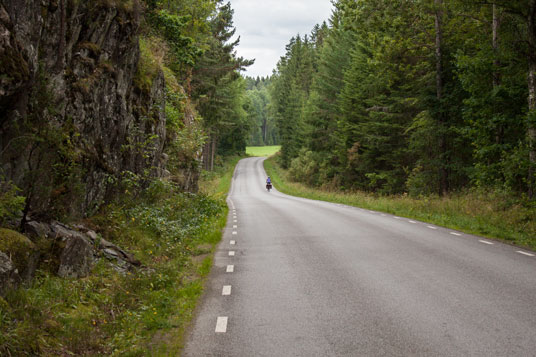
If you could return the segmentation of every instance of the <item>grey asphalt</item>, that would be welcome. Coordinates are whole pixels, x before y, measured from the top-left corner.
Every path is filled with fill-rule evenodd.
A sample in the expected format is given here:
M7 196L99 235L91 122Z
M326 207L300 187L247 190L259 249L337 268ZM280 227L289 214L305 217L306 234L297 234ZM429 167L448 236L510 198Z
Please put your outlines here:
M536 356L536 258L518 253L522 249L496 242L492 245L481 243L485 239L442 228L421 222L411 223L408 219L351 207L287 196L276 191L266 192L264 185L266 177L260 157L241 160L236 169L228 202L236 208L237 223L233 223L232 208L223 239L216 253L213 269L183 352L184 356ZM217 317L228 317L226 333L215 333ZM223 285L232 285L231 296L222 296ZM234 273L226 273L226 265L234 265ZM227 253L231 250L236 252L234 258Z

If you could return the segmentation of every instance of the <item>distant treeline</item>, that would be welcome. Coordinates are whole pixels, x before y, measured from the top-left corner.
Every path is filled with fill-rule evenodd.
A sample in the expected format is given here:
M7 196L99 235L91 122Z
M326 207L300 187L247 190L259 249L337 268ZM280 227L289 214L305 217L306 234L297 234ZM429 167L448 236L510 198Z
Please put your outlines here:
M271 82L269 77L260 77L254 78L250 77L246 77L247 102L246 109L248 113L249 122L252 127L248 143L249 146L263 146L278 145L278 140L277 129L270 108L270 98L268 88Z
M271 80L271 106L282 146L281 161L294 178L312 185L371 191L380 193L443 194L469 187L497 188L532 197L535 185L534 181L536 125L536 0L496 0L481 2L470 0L337 0L329 24L317 25L309 35L291 38Z

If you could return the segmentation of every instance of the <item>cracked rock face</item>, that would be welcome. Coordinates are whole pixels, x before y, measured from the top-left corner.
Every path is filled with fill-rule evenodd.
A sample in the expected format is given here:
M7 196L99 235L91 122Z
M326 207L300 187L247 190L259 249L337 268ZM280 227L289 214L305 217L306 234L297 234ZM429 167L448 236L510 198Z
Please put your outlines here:
M31 183L41 187L51 187L49 191L35 194L31 210L46 213L56 196L67 196L61 203L68 206L68 213L81 216L96 209L109 197L111 184L117 181L125 170L139 175L148 171L156 177L163 175L165 162L162 158L166 131L165 106L165 82L162 72L151 79L151 86L141 89L136 85L140 52L138 43L139 15L135 10L112 5L113 2L54 0L1 0L0 5L0 153L0 172L24 190ZM59 145L66 146L70 152L48 157L30 139L27 130L22 132L21 123L33 116L37 127L45 122L63 138ZM55 187L57 179L48 175L36 175L29 184L27 173L40 167L64 164L66 154L79 170L70 172L78 174L78 192L74 184ZM43 103L36 104L36 97L44 96Z

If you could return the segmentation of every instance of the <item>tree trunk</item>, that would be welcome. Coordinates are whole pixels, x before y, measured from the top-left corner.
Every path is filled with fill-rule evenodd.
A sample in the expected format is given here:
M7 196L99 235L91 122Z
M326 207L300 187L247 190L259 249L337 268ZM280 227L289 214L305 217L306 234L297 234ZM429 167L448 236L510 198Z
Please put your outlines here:
M499 11L498 7L494 3L493 8L492 33L492 44L494 56L494 67L492 77L493 75L493 86L495 91L501 84L501 75L499 69L501 64L499 58L499 35L498 33L500 25ZM496 133L496 144L501 144L503 140L504 132L504 128L502 124L499 124ZM491 157L490 160L494 160Z
M211 146L210 137L205 144L203 150L203 166L206 171L209 171L210 167L211 150Z
M448 172L446 166L446 134L445 130L446 124L445 116L443 112L443 105L442 101L443 97L443 83L442 50L442 20L443 12L442 8L443 4L443 0L435 0L435 30L436 34L435 45L436 69L436 92L439 108L439 121L440 129L439 148L441 157L440 160L440 185L439 189L441 194L446 195L448 192Z
M536 129L535 125L536 117L536 40L536 1L532 0L530 4L528 15L528 28L529 50L529 55L528 62L529 66L528 81L528 90L529 94L528 101L528 107L529 105L527 131L529 150L529 162L528 193L530 198L534 198L534 172L536 160L536 150L535 146L536 140Z
M498 49L499 51L498 36L498 32L500 24L497 5L493 4L493 9L492 34L492 43L494 55L494 61L493 84L494 87L498 87L501 81L500 76L500 72L497 70L500 66L499 56Z
M266 136L267 126L267 122L266 118L263 119L262 130L262 138L263 140L262 144L265 145L266 145Z
M58 57L56 63L56 71L59 72L64 68L65 64L65 60L66 38L66 15L65 0L60 0L59 4L60 18L60 29L58 49Z
M213 171L214 169L214 161L216 149L216 138L217 140L216 136L213 136L212 139L211 157L210 163L210 171Z

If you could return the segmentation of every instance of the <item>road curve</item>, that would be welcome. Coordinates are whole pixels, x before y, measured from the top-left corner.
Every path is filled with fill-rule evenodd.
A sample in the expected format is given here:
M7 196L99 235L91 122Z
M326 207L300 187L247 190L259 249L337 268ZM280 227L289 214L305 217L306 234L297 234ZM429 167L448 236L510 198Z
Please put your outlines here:
M287 196L275 190L269 193L264 189L265 174L260 157L241 160L236 168L229 197L230 213L222 241L216 253L213 269L183 353L187 356L536 356L536 257L530 252L511 246L424 223L357 208Z

